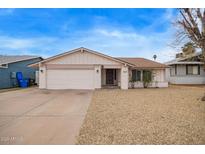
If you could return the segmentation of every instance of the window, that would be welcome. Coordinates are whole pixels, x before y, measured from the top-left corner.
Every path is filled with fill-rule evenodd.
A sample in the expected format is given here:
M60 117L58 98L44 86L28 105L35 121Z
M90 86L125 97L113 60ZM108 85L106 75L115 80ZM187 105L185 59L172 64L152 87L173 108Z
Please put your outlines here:
M177 65L174 65L170 66L170 76L174 76L177 75Z
M11 72L10 75L11 78L14 79L16 78L16 72Z
M148 70L144 70L143 73L143 80L147 80L152 81L152 72Z
M117 80L117 70L116 69L112 70L114 71L114 80Z
M200 66L198 65L186 65L186 74L189 75L199 75L200 73Z
M170 69L170 76L174 76L175 74L175 67L171 66Z
M177 75L177 65L175 65L175 75Z
M132 70L132 81L135 81L136 79L136 70Z
M4 68L8 68L8 64L1 64L0 67Z
M137 70L132 70L132 80L135 81L141 81L141 71Z

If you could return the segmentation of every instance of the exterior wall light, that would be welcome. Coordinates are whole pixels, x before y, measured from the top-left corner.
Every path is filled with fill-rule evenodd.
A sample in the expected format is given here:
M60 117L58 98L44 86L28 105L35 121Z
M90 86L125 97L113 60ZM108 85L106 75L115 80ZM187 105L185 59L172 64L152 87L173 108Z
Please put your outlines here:
M43 73L43 70L40 70L41 73Z

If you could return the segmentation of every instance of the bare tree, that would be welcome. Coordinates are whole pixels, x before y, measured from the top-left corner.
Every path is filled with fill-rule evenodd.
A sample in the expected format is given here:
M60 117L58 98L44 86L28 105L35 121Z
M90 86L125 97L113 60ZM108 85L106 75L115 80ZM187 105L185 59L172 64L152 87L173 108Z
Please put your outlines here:
M202 59L204 62L205 64L205 9L195 8L196 9L190 8L180 8L182 9L178 9L180 14L180 18L178 19L176 23L180 28L180 29L177 34L177 41L179 42L184 40L185 39L192 42L195 46L201 49L202 53Z
M180 26L180 30L178 33L178 41L180 41L184 39L186 39L192 43L197 47L201 49L202 53L202 59L204 63L204 71L205 69L205 9L195 8L196 9L190 8L180 8L182 9L178 9L181 17L182 18L178 19L176 23ZM205 94L202 98L203 101L205 101Z

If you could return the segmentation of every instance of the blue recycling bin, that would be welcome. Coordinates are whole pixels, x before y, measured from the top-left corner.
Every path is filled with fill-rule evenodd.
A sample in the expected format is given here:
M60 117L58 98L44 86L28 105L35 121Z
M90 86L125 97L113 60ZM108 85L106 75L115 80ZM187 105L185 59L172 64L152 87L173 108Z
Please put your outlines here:
M28 86L28 80L20 80L19 83L20 83L20 87L25 88L29 87Z
M27 88L29 84L29 80L27 79L23 79L23 75L22 72L17 72L16 75L17 80L20 87L25 88Z

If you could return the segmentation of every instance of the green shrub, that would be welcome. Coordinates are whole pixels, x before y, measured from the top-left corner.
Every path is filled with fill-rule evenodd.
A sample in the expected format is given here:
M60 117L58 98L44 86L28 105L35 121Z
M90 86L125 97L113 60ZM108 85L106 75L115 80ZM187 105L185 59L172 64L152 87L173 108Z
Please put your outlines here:
M149 85L151 81L152 83L152 72L150 71L145 70L147 71L143 71L143 84L144 88L147 88Z

